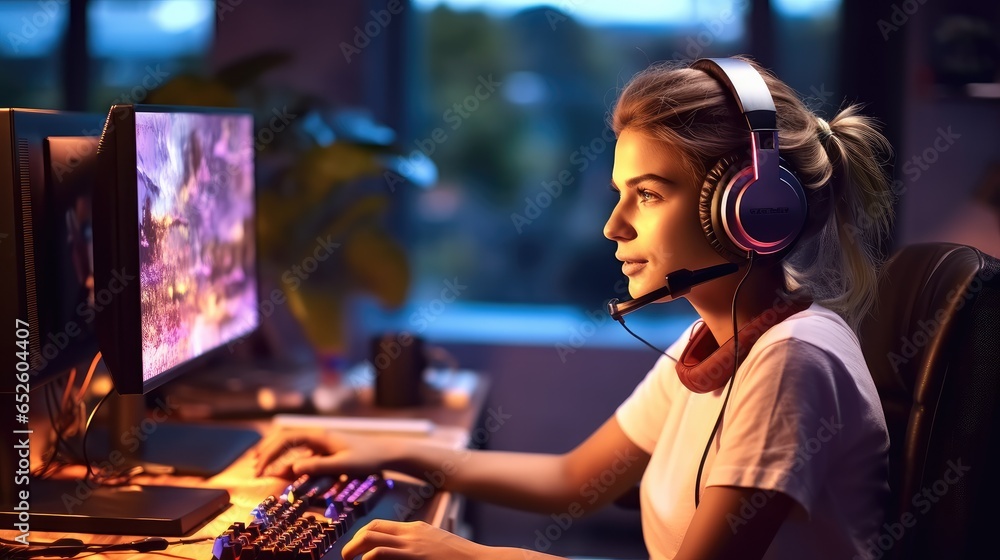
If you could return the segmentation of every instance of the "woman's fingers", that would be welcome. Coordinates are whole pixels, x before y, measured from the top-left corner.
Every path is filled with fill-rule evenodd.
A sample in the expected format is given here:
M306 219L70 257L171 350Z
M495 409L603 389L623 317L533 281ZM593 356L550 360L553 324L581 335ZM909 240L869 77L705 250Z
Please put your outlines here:
M344 546L342 553L344 560L350 560L360 555L363 559L374 558L394 560L483 560L491 556L491 550L421 521L411 522L400 522L379 519L373 521L360 529L353 539Z
M331 452L322 434L313 432L297 432L279 432L268 436L256 447L256 472L259 477L269 465L290 449L297 447L305 447L317 453L324 454Z
M359 530L351 540L342 548L342 557L346 560L353 560L356 556L361 556L378 548L383 548L391 550L400 550L405 544L403 536L383 531L372 525L380 525L374 521ZM384 557L391 559L392 555Z

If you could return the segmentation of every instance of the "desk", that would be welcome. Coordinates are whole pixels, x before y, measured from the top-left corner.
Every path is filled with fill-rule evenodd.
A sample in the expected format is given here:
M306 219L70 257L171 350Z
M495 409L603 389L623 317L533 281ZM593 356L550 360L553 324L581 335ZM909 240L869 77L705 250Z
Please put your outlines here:
M209 479L168 476L142 476L135 479L137 484L155 484L226 489L230 494L231 506L184 538L216 537L236 521L249 521L249 511L267 496L279 493L289 481L272 477L256 478L253 468L252 448L221 473ZM477 375L475 387L466 406L460 409L432 405L390 410L376 408L362 401L344 406L342 415L369 417L428 418L438 426L432 437L421 438L429 443L461 448L466 446L482 411L488 389L488 383L484 377ZM457 531L463 500L447 492L438 492L422 512L421 520L453 532ZM188 558L205 560L211 558L212 540L201 543L171 546L167 551L145 554L125 551L87 557L120 559L125 558ZM49 542L62 537L80 538L85 543L112 544L141 539L139 535L94 535L31 531L31 541ZM254 427L264 435L274 428L266 421L238 422L238 425ZM11 530L1 530L0 537L13 540L17 533ZM83 477L82 466L75 471L66 470L70 476ZM386 472L387 477L404 478L397 473Z

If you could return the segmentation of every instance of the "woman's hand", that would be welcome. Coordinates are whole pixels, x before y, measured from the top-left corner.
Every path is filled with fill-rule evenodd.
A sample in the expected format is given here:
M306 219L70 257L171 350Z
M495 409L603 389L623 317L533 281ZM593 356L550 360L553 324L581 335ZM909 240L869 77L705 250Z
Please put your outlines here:
M380 471L393 456L398 444L391 438L374 438L316 430L297 429L272 432L255 448L257 477L263 474L291 478L304 474L369 474ZM295 448L304 448L312 452L313 457L303 457L294 453L282 458L283 454Z
M371 556L386 560L411 560L434 559L463 560L483 560L491 557L491 548L467 540L421 521L415 522L399 522L379 519L373 521L361 528L342 550L342 555L345 560L352 560L356 557L376 552Z

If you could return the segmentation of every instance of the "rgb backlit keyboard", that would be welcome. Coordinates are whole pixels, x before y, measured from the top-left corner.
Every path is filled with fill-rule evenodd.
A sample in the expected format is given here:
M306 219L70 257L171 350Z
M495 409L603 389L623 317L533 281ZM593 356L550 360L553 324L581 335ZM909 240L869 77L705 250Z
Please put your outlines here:
M249 522L235 522L216 539L213 548L213 558L217 560L325 560L340 559L343 545L350 540L358 529L374 519L388 519L406 521L423 509L430 487L391 480L374 475L364 478L338 477L312 477L304 475L287 486L280 496L269 496L251 511Z

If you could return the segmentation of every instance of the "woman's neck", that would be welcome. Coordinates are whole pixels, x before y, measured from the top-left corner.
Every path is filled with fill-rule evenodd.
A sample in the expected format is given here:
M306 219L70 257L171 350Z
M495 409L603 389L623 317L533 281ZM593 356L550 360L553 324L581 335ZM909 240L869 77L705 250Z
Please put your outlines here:
M692 289L686 297L703 320L720 346L733 337L733 294L747 270L744 266L737 273ZM741 328L757 316L771 308L775 308L786 304L788 298L785 294L784 276L780 266L754 268L741 286L736 303L736 316L738 328Z

